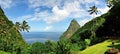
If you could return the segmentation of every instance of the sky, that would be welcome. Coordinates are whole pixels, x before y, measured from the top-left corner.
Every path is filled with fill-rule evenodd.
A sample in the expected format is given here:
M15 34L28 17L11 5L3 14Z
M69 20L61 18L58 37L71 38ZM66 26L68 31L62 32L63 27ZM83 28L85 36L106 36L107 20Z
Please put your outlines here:
M0 4L9 20L13 21L14 23L17 22L23 22L21 21L26 20L31 28L30 31L33 32L39 32L37 31L42 32L62 32L66 31L66 30L68 27L72 19L76 19L78 23L79 23L81 27L82 26L87 22L93 19L93 16L88 13L89 7L93 6L93 5L97 6L99 13L98 11L98 15L95 16L95 17L99 16L107 12L110 8L107 7L106 4L105 0L0 0Z

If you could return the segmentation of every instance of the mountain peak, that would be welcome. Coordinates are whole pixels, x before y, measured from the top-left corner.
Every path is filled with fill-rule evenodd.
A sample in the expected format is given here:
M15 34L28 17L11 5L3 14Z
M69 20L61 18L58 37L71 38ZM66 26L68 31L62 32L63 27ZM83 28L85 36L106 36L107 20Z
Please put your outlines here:
M80 27L80 26L76 20L74 19L73 19L70 24L66 32L65 31L61 38L70 38Z

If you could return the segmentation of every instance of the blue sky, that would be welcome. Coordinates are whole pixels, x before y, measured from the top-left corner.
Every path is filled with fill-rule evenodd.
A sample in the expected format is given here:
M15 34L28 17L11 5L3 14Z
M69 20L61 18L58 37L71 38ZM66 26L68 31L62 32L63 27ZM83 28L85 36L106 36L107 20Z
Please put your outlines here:
M90 14L86 11L90 9L88 8L94 5L96 5L98 7L99 13L96 17L101 15L102 14L106 13L109 9L106 5L105 0L0 0L0 4L4 10L5 13L8 18L14 22L23 22L21 21L26 20L30 26L31 27L30 31L34 31L47 32L64 32L68 27L70 23L73 18L77 20L80 25L81 26L82 26L87 22L91 20L93 18L92 15L88 15Z

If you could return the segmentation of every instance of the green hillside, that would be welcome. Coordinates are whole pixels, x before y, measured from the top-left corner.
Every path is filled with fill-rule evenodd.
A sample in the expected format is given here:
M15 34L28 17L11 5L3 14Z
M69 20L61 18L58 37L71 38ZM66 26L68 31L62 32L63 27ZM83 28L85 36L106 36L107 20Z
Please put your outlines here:
M108 51L108 49L112 47L109 47L113 44L111 44L112 42L111 41L113 40L106 40L106 41L99 43L89 47L82 51L79 51L78 54L104 54L107 49ZM114 40L115 44L115 46L113 47L120 49L120 47L116 47L119 46L120 46L120 44L119 40Z
M26 46L26 44L21 35L19 31L17 30L12 22L13 21L8 20L8 19L1 8L0 6L0 51L3 51L17 54L20 53L23 53L25 51L22 52L22 49L23 51Z
M80 26L76 20L74 19L73 19L70 24L66 32L65 31L61 37L62 38L70 38L80 27Z
M118 2L118 5L113 6L108 12L100 16L95 18L92 20L88 22L83 26L76 31L72 36L70 39L72 44L77 44L80 48L81 49L82 47L82 50L86 48L87 46L96 44L105 40L107 40L106 36L107 37L111 37L111 36L115 37L119 37L120 35L120 28L119 30L120 26L120 12L119 14L120 10L120 5ZM91 42L89 44L86 42ZM86 41L87 38L89 41Z
M87 35L89 36L93 36L94 33L94 36L100 37L98 36L102 37L103 36L111 36L109 35L114 36L120 36L120 32L119 34L120 30L119 31L120 26L119 23L120 25L120 13L119 15L120 9L120 5L117 5L115 6L112 8L106 13L100 16L95 18L87 23L79 29L77 29L79 30L75 32L71 38L71 39L75 37L73 36L80 37L81 37L82 33L83 34L87 31L91 31L91 35Z

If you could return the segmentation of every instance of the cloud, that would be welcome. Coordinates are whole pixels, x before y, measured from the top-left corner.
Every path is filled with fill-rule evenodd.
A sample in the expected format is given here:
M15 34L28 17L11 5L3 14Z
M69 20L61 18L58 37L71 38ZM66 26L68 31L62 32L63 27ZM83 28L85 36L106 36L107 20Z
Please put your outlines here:
M52 27L63 20L65 21L67 18L67 20L72 18L76 18L79 20L77 20L82 27L84 24L92 19L92 15L88 15L90 14L87 12L89 8L90 7L94 5L95 4L98 8L99 11L100 9L101 13L97 15L96 16L96 17L101 15L101 14L106 13L109 9L109 8L102 5L104 4L99 1L101 0L27 0L26 4L28 5L28 9L29 7L32 13L17 17L18 18L13 18L12 16L12 20L14 21L23 22L21 21L26 20L28 22L33 22L33 23L37 21L41 22L46 25L45 26L45 27L40 30L43 31L52 31L57 29ZM103 8L99 8L100 6L99 5L103 6L101 7ZM0 0L0 5L1 3L1 1L4 1L2 0ZM8 1L9 6L10 6L11 2L10 5ZM8 0L11 1L13 0ZM17 4L16 2L15 4ZM36 27L35 29L37 29ZM63 25L64 27L64 24Z
M107 13L110 8L109 9L106 5L105 7L99 8L98 9L99 13L96 15L94 16L96 17L100 16L102 14ZM86 23L92 19L92 18L87 18L83 17L86 18L81 20L80 19L79 24L82 26ZM92 15L90 16L92 17Z
M59 7L59 5L55 5L55 7L53 4L52 10L47 11L49 10L41 11L39 11L39 8L35 8L35 12L32 16L34 17L31 17L31 20L36 20L37 21L42 20L46 22L48 24L52 24L63 20L69 17L70 18L78 18L82 16L80 15L84 16L86 14L86 10L85 12L84 9L80 7L80 2L76 1L71 2L71 0L70 1L66 1L62 7ZM33 3L38 1L39 0L31 1L33 0L29 0L31 6L31 4L35 7L40 6L43 4L39 5ZM52 11L52 13L49 13L49 11ZM43 5L45 5L44 3ZM40 0L39 1L40 3ZM44 1L43 0L43 2L44 2ZM48 0L48 2L49 2L49 1ZM53 1L53 3L54 3L54 2ZM47 5L46 4L46 6L47 6Z
M49 25L55 23L59 22L68 18L77 18L84 19L85 18L85 20L81 21L83 22L80 24L84 24L83 21L84 23L86 19L87 20L86 18L89 18L88 20L92 18L89 17L91 17L87 11L90 6L89 5L89 4L93 4L93 3L97 5L99 4L99 1L97 0L58 0L60 1L56 0L43 0L45 1L41 0L28 0L29 7L35 8L33 9L35 10L34 14L26 15L18 18L25 19L26 19L30 21L43 21L47 24ZM107 12L108 8L106 7L104 8L99 8L99 9L102 13L95 16L98 16L106 12ZM41 11L40 10L40 6L45 6L49 8L50 7L52 8L47 10Z
M106 6L106 7L101 8L97 9L100 10L101 14L103 14L107 12L108 12L108 11L110 8Z
M60 2L55 2L58 0L28 0L29 5L30 3L29 7L35 8L38 7L43 6L52 7Z
M97 0L80 0L80 1L85 4L92 3L98 5L99 3L99 1ZM83 2L83 1L84 1L85 2Z
M36 8L41 6L52 7L57 6L55 5L60 6L64 5L64 3L70 3L76 1L80 3L87 4L85 3L90 3L99 4L99 1L97 0L28 0L29 6L29 7Z
M102 14L106 13L111 9L109 7L105 6L106 7L98 8L99 14L95 15L95 17L97 17L101 15Z
M59 9L58 6L54 6L56 7L53 7L52 12L54 12L50 14L49 12L50 15L45 19L45 20L47 24L51 24L57 22L58 22L68 17L70 13L69 14L66 10L62 9Z
M54 28L51 26L47 26L42 30L45 31L50 31Z
M14 0L0 0L0 5L4 8L10 8L13 1Z
M91 20L89 19L84 19L79 21L80 26L82 26L89 21Z
M106 5L105 7L99 8L98 7L99 14L97 15L94 16L97 17L101 15L102 14L107 13L110 8L109 9ZM92 19L90 18L86 18L81 20L80 19L79 24L82 26L86 23Z

